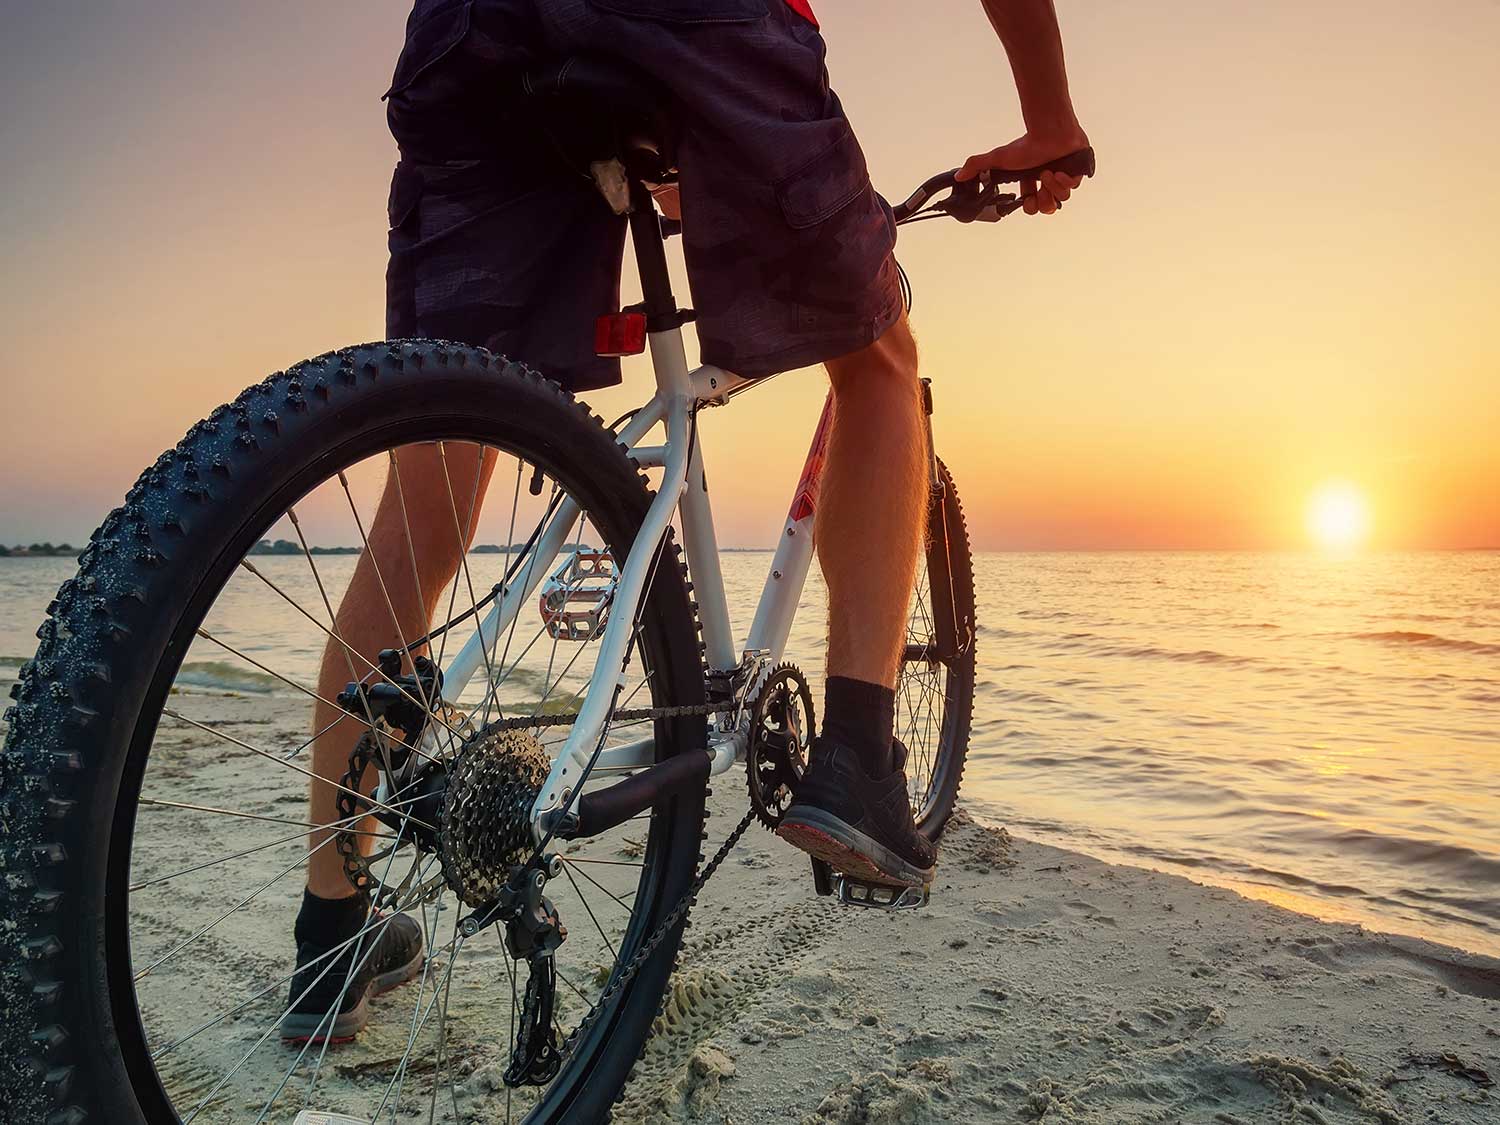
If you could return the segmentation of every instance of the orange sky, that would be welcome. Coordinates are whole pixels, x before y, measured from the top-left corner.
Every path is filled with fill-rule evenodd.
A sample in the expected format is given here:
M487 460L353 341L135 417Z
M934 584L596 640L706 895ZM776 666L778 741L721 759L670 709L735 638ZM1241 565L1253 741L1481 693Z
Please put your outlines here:
M1500 546L1500 217L1497 213L1500 5L1488 0L1444 4L1060 0L1076 103L1099 153L1100 175L1061 216L972 229L933 222L904 232L900 252L916 289L914 321L937 392L939 437L982 547L1248 547L1302 545L1305 499L1326 478L1348 479L1370 495L1376 546ZM0 542L83 537L153 456L239 387L309 354L382 335L385 191L393 155L380 104L406 11L402 0L100 1L84 20L71 5L18 5L0 48L0 222L5 411L0 424ZM1018 132L1014 91L976 0L818 0L834 78L883 188L892 194ZM818 372L788 375L705 421L725 543L771 542L824 391ZM598 396L604 414L645 393L639 367L625 388Z

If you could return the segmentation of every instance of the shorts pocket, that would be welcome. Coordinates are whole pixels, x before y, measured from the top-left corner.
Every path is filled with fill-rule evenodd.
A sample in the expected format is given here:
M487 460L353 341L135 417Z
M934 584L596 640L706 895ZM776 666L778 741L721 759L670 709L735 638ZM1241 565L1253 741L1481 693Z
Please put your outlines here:
M388 224L391 231L414 235L416 227L414 218L423 193L424 182L422 175L403 161L398 163L393 173L388 202Z
M473 0L437 0L437 3L418 3L408 21L406 39L398 60L391 85L382 98L390 98L406 89L427 70L448 54L461 43L470 30Z
M593 7L618 14L676 24L700 24L749 22L767 17L767 0L588 0Z
M842 210L870 189L868 170L862 151L852 131L845 123L839 138L796 171L776 182L774 186L777 200L786 222L794 229L807 229L821 224Z

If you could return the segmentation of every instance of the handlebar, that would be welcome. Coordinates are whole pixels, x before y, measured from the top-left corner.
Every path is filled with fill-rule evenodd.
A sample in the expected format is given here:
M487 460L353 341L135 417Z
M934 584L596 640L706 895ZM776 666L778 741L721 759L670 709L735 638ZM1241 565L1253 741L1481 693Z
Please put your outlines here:
M928 179L905 200L892 208L897 225L912 220L919 214L946 214L962 222L999 221L1021 206L1021 198L1013 193L1002 193L998 189L1001 184L1037 179L1043 172L1053 171L1081 178L1092 176L1095 170L1095 156L1091 147L1074 152L1041 166L1019 170L986 170L974 179L961 182L956 179L958 169L950 170ZM942 191L952 192L947 198L929 203Z

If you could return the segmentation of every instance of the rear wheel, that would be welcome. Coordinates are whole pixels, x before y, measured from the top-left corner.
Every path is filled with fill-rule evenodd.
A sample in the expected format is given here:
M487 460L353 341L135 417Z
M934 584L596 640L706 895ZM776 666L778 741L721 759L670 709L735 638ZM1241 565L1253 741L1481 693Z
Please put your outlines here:
M336 609L370 524L370 496L402 486L402 459L439 452L443 463L494 464L484 506L450 495L455 541L477 542L439 601L438 621L457 621L494 587L528 582L519 548L565 497L581 512L563 539L596 577L604 551L622 567L651 497L644 479L606 428L560 389L519 365L455 344L403 343L343 349L266 380L200 424L149 469L98 531L49 611L36 659L22 670L0 773L1 865L0 989L6 1016L0 1063L17 1121L289 1121L303 1108L341 1112L362 1120L603 1120L655 1018L677 951L673 933L583 1029L545 1090L503 1086L527 975L493 927L465 937L449 863L397 790L382 793L383 817L321 821L308 810L309 748L330 733L311 724L321 652L339 639ZM420 921L429 958L420 977L372 1005L373 1020L351 1047L281 1042L309 827L375 837L365 863L390 891L387 905ZM565 1041L689 886L702 843L703 792L688 792L603 835L563 847L562 875L546 887L570 933L557 955L557 1035ZM454 764L493 718L572 713L588 688L599 636L586 615L608 610L546 561L553 602L573 614L564 628L532 592L504 636L482 637L483 666L469 691L442 699L419 750L437 767ZM700 705L704 701L697 623L675 547L659 554L638 621L621 707ZM617 741L654 733L658 757L703 750L704 718L641 720L609 735ZM425 646L440 667L474 630L475 613ZM417 548L408 567L380 577L385 602L422 571ZM366 654L348 651L352 678L380 682ZM553 755L568 731L564 725L536 732L541 749ZM468 821L471 839L484 837L484 817ZM339 723L370 726L342 711Z
M972 560L962 508L949 470L939 461L940 493L935 493L929 504L927 534L908 622L906 644L897 684L896 736L909 749L906 767L909 795L918 826L929 840L937 840L953 811L962 777L971 728L975 675L975 599Z

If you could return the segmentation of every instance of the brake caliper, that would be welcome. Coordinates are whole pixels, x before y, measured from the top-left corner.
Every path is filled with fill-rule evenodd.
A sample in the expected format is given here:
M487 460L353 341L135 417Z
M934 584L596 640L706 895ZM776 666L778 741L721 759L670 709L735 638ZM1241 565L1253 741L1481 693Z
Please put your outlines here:
M412 658L413 673L401 675L403 649L386 649L379 654L380 681L349 683L335 700L342 709L374 726L379 721L400 732L405 746L392 746L393 757L401 759L390 763L391 768L400 769L409 755L409 748L417 746L435 708L441 705L443 675L437 665L425 656L417 655Z

